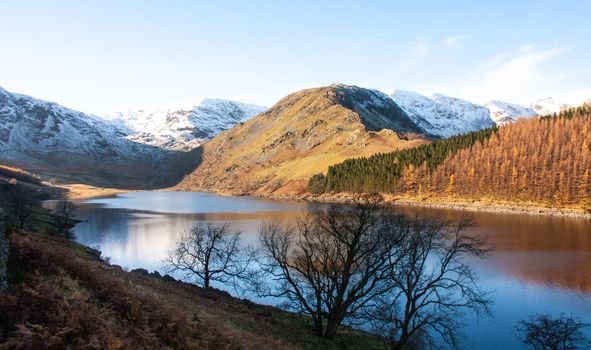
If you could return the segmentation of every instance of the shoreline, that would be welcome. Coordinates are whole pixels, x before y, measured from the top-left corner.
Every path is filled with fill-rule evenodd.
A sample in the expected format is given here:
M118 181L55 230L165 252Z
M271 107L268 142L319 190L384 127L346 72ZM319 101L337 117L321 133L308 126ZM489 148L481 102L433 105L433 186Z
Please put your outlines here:
M575 209L542 207L538 205L517 203L501 202L494 203L484 200L463 200L451 201L443 199L435 200L424 200L400 197L386 194L382 194L386 202L398 206L416 207L449 210L454 210L470 212L482 212L502 214L529 215L563 217L586 219L591 220L591 213L586 213ZM302 196L302 198L311 201L331 203L345 203L351 201L350 194L343 194L312 196Z
M90 199L94 198L107 197L113 196L117 194L132 192L136 192L138 190L127 189L105 188L97 187L89 185L81 184L60 184L59 187L67 190L66 195L67 199L72 200Z
M382 194L386 202L398 206L414 207L472 212L482 212L502 214L527 215L562 217L577 218L591 220L591 212L586 213L581 210L565 208L556 208L546 207L534 204L503 202L496 202L488 200L467 200L458 199L453 201L444 199L420 199L396 196L389 194ZM259 198L328 203L346 203L351 201L351 193L339 193L327 195L312 195L307 193L302 195L280 195L252 193L235 193L228 191L198 188L193 189L169 187L167 188L147 190L146 191L181 192L204 192L226 197L238 197L249 196ZM109 188L99 188L87 185L76 184L63 186L69 190L68 199L86 199L111 196L122 193L139 191Z

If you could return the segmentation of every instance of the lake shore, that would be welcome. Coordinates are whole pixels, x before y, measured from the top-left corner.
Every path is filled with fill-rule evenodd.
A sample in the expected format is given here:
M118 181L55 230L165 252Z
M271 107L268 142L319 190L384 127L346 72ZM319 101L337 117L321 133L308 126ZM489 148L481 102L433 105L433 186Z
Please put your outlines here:
M61 184L58 186L67 190L66 197L71 200L88 199L112 196L118 194L137 191L136 190L124 189L109 188L97 187L89 185L81 184Z
M502 202L487 200L442 199L438 198L419 199L383 194L385 201L394 205L430 208L452 210L458 210L470 212L484 212L508 214L520 214L576 218L591 219L591 213L586 213L581 210L564 208L557 208L547 207L526 203L520 203ZM283 195L277 196L260 196L264 197L289 200L293 199L327 203L346 203L352 201L352 195L348 193L338 193L327 195L312 195L308 194L300 196L287 196Z
M404 197L387 194L382 194L386 202L395 205L450 210L457 210L471 212L485 212L507 214L519 214L577 218L587 219L591 220L591 212L585 212L581 209L567 208L554 208L531 203L504 202L487 199L470 200L455 198L422 198ZM351 202L353 196L349 193L340 193L313 195L308 193L301 195L272 195L239 193L211 190L201 188L193 189L171 187L155 190L159 191L168 191L205 192L227 197L236 196L248 196L273 199L329 203L344 203ZM138 191L107 188L99 188L87 185L77 184L65 186L69 189L68 198L73 199L87 199L112 196L117 194Z

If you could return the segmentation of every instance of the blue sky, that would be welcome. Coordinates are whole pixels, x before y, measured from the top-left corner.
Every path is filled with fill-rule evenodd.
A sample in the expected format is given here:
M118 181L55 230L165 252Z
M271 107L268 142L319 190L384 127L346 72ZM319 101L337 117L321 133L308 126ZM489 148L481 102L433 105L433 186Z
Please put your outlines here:
M266 1L183 1L111 0L61 1L0 0L0 22L2 26L0 45L0 85L5 89L59 102L66 106L98 114L134 107L209 97L228 98L270 106L286 94L300 89L340 82L385 90L404 89L448 94L482 102L493 98L522 103L538 97L565 93L591 87L591 26L589 20L591 1L562 0L512 1Z

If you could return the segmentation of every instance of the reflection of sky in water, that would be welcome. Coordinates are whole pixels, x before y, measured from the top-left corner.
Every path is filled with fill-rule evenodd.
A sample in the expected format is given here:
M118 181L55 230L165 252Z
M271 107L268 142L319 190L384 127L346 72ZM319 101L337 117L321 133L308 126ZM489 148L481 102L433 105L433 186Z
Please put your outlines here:
M478 226L475 230L488 234L495 251L488 260L472 262L484 289L494 291L493 319L466 318L465 332L469 337L465 348L490 349L521 349L515 338L514 323L526 316L537 313L574 314L591 324L591 221L578 219L482 213L473 213L472 217ZM162 259L174 246L179 235L198 222L230 222L233 229L243 231L242 239L245 244L257 244L257 228L262 221L279 218L292 223L306 206L306 202L291 202L242 197L222 197L210 194L173 192L139 192L110 198L90 200L80 206L76 216L84 221L75 227L76 240L99 249L115 264L131 269L140 267L162 271ZM448 219L458 218L459 212L411 208L401 208L410 215L435 215Z
M160 211L170 213L215 213L230 212L237 213L260 212L295 210L299 210L305 206L304 202L291 201L290 202L244 196L242 197L228 197L220 196L208 193L188 192L178 192L152 191L150 192L136 192L121 194L111 198L106 199L102 198L88 200L87 203L98 203L103 205L108 208L121 208L137 210L141 210Z

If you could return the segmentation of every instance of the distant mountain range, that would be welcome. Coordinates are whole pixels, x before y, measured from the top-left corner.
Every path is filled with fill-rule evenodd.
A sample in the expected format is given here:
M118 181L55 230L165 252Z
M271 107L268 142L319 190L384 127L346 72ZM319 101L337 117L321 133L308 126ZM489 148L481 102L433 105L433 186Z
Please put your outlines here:
M264 107L229 100L209 99L179 105L136 109L104 116L94 116L70 109L57 104L10 92L0 88L0 161L19 166L47 176L65 176L72 181L98 183L102 185L143 186L148 183L153 186L170 185L175 183L202 160L186 154L211 150L212 145L196 151L196 148L227 129L248 130L249 135L239 135L245 140L261 137L255 144L269 151L279 144L291 145L296 150L308 147L322 149L325 155L317 164L326 167L325 158L333 160L369 154L374 151L389 151L388 147L401 147L404 141L450 136L510 122L519 118L557 112L569 106L575 106L591 99L591 89L568 95L540 99L527 107L505 102L493 101L481 106L461 99L437 94L425 96L409 91L396 91L389 96L379 91L344 85L333 85L325 88L310 89L289 95L269 110ZM304 146L300 141L290 140L299 134L310 145ZM248 142L237 144L232 141L236 150L251 146ZM259 115L247 129L239 124L250 122L255 115ZM311 129L325 131L311 139ZM332 135L331 147L325 149L327 135ZM258 132L263 129L268 130L264 136ZM385 135L396 135L395 140ZM263 121L271 126L262 126ZM243 159L234 159L240 164Z
M574 93L553 97L548 97L536 100L527 106L496 100L492 100L482 105L475 104L465 100L439 94L434 94L426 96L411 91L395 90L390 96L413 120L416 124L432 135L440 137L447 137L477 130L495 125L501 125L512 122L518 119L557 113L567 108L579 106L585 102L591 102L591 88Z
M104 118L116 126L127 135L127 139L140 143L173 150L187 151L193 149L222 131L230 128L239 123L243 122L268 108L260 106L222 99L205 99L200 101L176 105L131 110L108 115Z
M401 90L393 92L390 96L409 116L413 121L429 134L440 137L445 137L477 130L495 125L495 123L491 118L489 111L486 107L480 106L461 99L435 94L428 97L414 92Z
M205 100L188 108L180 108L132 111L103 118L87 114L64 107L56 103L36 99L25 95L12 93L0 88L0 161L21 167L49 177L54 176L66 181L85 182L107 186L116 185L134 187L172 185L177 181L172 175L182 176L186 165L179 165L180 161L192 162L185 159L183 151L189 151L221 131L247 119L265 108L231 101L219 100ZM170 179L157 178L156 171L161 171L169 175Z
M560 112L560 111L570 107L575 107L583 104L584 103L591 103L591 89L582 90L557 96L550 96L539 99L531 103L529 107L535 111L539 115L546 115Z

